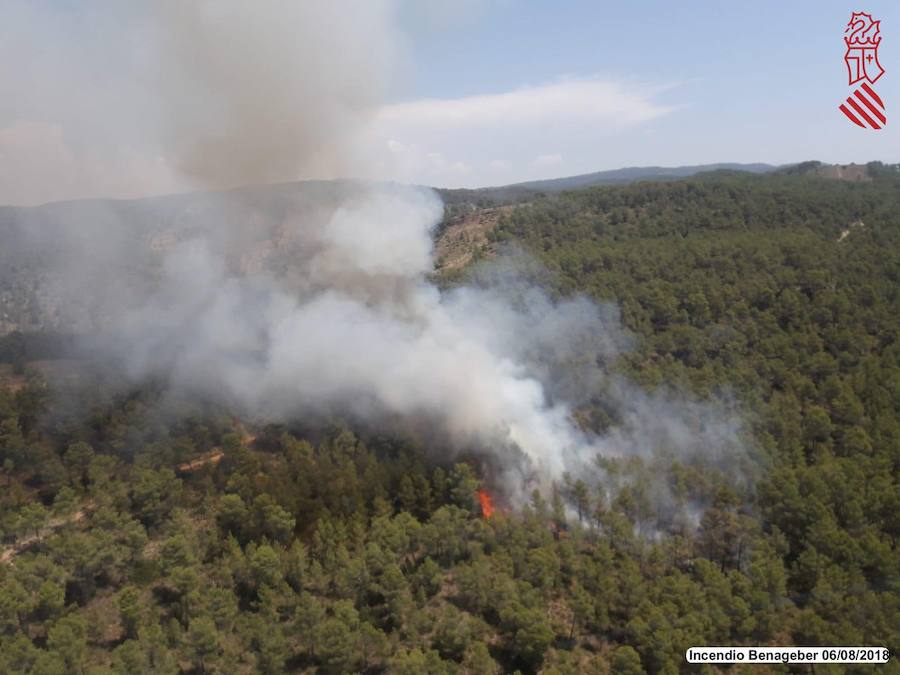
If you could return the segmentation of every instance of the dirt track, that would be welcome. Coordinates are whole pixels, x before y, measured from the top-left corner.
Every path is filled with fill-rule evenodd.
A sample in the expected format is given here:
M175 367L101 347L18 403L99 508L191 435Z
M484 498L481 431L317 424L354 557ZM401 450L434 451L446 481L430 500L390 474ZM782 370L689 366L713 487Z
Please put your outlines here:
M84 505L81 509L67 516L52 519L37 533L21 539L11 546L5 548L0 551L0 563L10 563L18 554L39 543L59 529L67 525L81 521L94 507L94 503L90 503Z

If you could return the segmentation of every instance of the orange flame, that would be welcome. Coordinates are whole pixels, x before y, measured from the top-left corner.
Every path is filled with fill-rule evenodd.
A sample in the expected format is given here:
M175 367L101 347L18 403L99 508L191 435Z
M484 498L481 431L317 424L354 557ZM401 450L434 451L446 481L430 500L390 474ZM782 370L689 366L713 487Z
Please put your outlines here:
M477 495L481 506L483 516L486 520L491 517L494 511L494 507L492 499L489 493L485 490L482 489L477 491Z

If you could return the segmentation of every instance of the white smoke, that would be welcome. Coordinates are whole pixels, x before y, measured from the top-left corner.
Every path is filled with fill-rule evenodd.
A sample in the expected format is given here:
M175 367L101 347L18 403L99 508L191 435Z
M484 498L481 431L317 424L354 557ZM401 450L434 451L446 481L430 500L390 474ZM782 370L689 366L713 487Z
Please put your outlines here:
M128 298L128 308L111 327L115 336L112 342L136 378L167 371L176 387L199 389L243 406L252 414L285 417L342 410L369 421L392 416L429 419L460 448L511 441L537 465L556 476L564 470L563 453L584 441L568 417L567 404L551 402L539 377L549 365L569 357L570 342L591 332L590 342L610 352L610 342L620 342L618 323L604 323L599 309L582 298L554 304L534 288L522 287L517 307L510 305L509 289L466 287L442 294L427 279L431 264L432 231L443 213L438 196L422 189L372 185L354 187L341 205L322 218L308 215L290 235L291 284L267 274L244 276L230 269L226 255L215 253L219 243L203 237L183 241L165 255L159 287L148 295Z
M621 326L615 307L598 305L581 296L554 301L523 277L515 260L492 264L472 284L441 292L431 281L433 232L443 213L438 195L426 189L378 184L345 184L332 207L312 210L279 227L279 251L264 247L266 263L288 258L288 273L278 276L263 269L249 274L229 262L241 253L227 248L233 237L219 229L182 240L164 254L157 286L126 294L124 306L99 313L114 316L103 352L119 356L136 379L165 374L171 387L221 401L249 416L266 419L321 419L337 414L362 424L419 430L441 451L467 450L485 454L508 495L516 500L566 474L586 475L598 454L609 457L652 456L662 452L684 459L729 459L740 447L735 421L709 405L675 402L671 396L649 395L608 373L608 367L632 341ZM575 408L599 397L617 410L619 423L599 436L581 429L572 415Z

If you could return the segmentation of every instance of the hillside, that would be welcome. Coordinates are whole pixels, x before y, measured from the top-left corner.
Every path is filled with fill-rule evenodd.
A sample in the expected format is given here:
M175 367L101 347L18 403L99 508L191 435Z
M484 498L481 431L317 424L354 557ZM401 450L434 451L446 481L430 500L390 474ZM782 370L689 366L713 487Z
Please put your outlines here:
M133 200L87 200L53 203L36 207L0 207L0 335L16 331L31 332L42 331L71 332L99 330L108 317L97 315L97 298L81 291L85 288L95 289L94 279L80 269L73 280L69 261L93 260L98 279L115 275L119 284L138 286L152 277L166 253L179 242L207 235L234 252L227 264L248 273L258 272L264 263L270 270L284 271L289 252L283 244L284 229L293 227L299 220L336 207L357 185L351 181L308 182L245 187L223 192L203 192Z
M290 424L238 419L227 407L174 396L157 380L135 384L102 367L55 378L46 364L28 364L34 353L62 349L33 335L5 338L0 361L15 361L24 372L0 371L0 534L0 672L130 672L685 673L684 650L691 645L884 645L896 653L900 640L900 182L891 168L870 164L864 180L836 180L817 165L759 175L732 171L542 194L499 208L470 201L450 206L437 238L438 273L443 289L481 282L483 259L522 249L543 264L534 272L557 300L584 294L618 306L635 345L611 365L612 373L684 400L718 398L743 414L754 467L610 457L596 459L610 480L598 486L571 475L521 509L508 508L477 453L442 456L429 436L395 437L332 416L323 425L305 417ZM150 252L194 226L189 196L115 206ZM211 196L204 206L236 220L267 214L271 242L291 208L311 206L297 186L274 186L259 193L251 211L234 211L228 196ZM621 413L600 398L584 401L576 413L584 429L603 430ZM290 270L290 257L258 241L234 265ZM40 217L47 227L82 204L5 212L5 224ZM27 291L31 282L21 259L7 259L0 267ZM494 491L498 508L487 518L478 500L480 490Z
M140 284L174 245L199 234L209 234L212 226L240 247L241 255L229 263L251 274L264 269L283 271L290 260L290 242L285 233L309 214L334 207L358 185L351 181L311 181L247 187L223 192L204 192L131 200L87 200L53 203L36 207L0 207L0 336L15 332L75 332L102 329L102 318L85 293L74 292L63 272L72 257L96 259L98 269L115 269L123 284ZM716 164L678 167L636 167L550 180L471 190L435 189L445 204L445 218L436 230L437 258L449 260L449 268L457 269L472 258L477 248L488 253L491 248L484 236L507 206L528 201L547 194L596 185L668 180L714 171L765 173L776 169L766 164ZM785 174L810 174L846 180L866 180L872 167L828 165L808 162L777 170Z

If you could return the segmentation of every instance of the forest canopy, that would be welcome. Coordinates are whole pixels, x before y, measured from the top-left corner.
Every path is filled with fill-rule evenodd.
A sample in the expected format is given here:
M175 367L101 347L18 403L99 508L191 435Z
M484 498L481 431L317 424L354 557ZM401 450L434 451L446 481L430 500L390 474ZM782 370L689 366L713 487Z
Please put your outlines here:
M491 489L476 457L437 458L421 441L373 434L338 420L314 431L308 420L256 426L220 406L187 403L176 421L160 412L165 393L159 382L108 390L69 407L59 404L64 388L34 362L72 355L67 336L11 334L0 339L3 389L0 393L0 671L46 673L308 672L487 673L671 673L685 670L684 651L694 645L881 645L900 650L900 344L900 181L892 168L872 164L869 180L851 183L817 176L811 167L765 175L715 172L681 180L593 188L531 197L500 216L481 258L518 246L544 264L544 281L557 299L580 293L618 306L636 344L614 367L650 390L665 384L700 397L731 396L744 412L762 474L742 488L716 471L676 463L666 469L668 488L687 506L698 492L706 496L692 526L660 532L651 489L657 468L641 461L607 464L607 470L628 478L614 491L569 476L519 510L500 508L485 519L477 491ZM608 411L588 405L580 411L586 425L602 425ZM448 287L474 273L472 267L444 275Z

